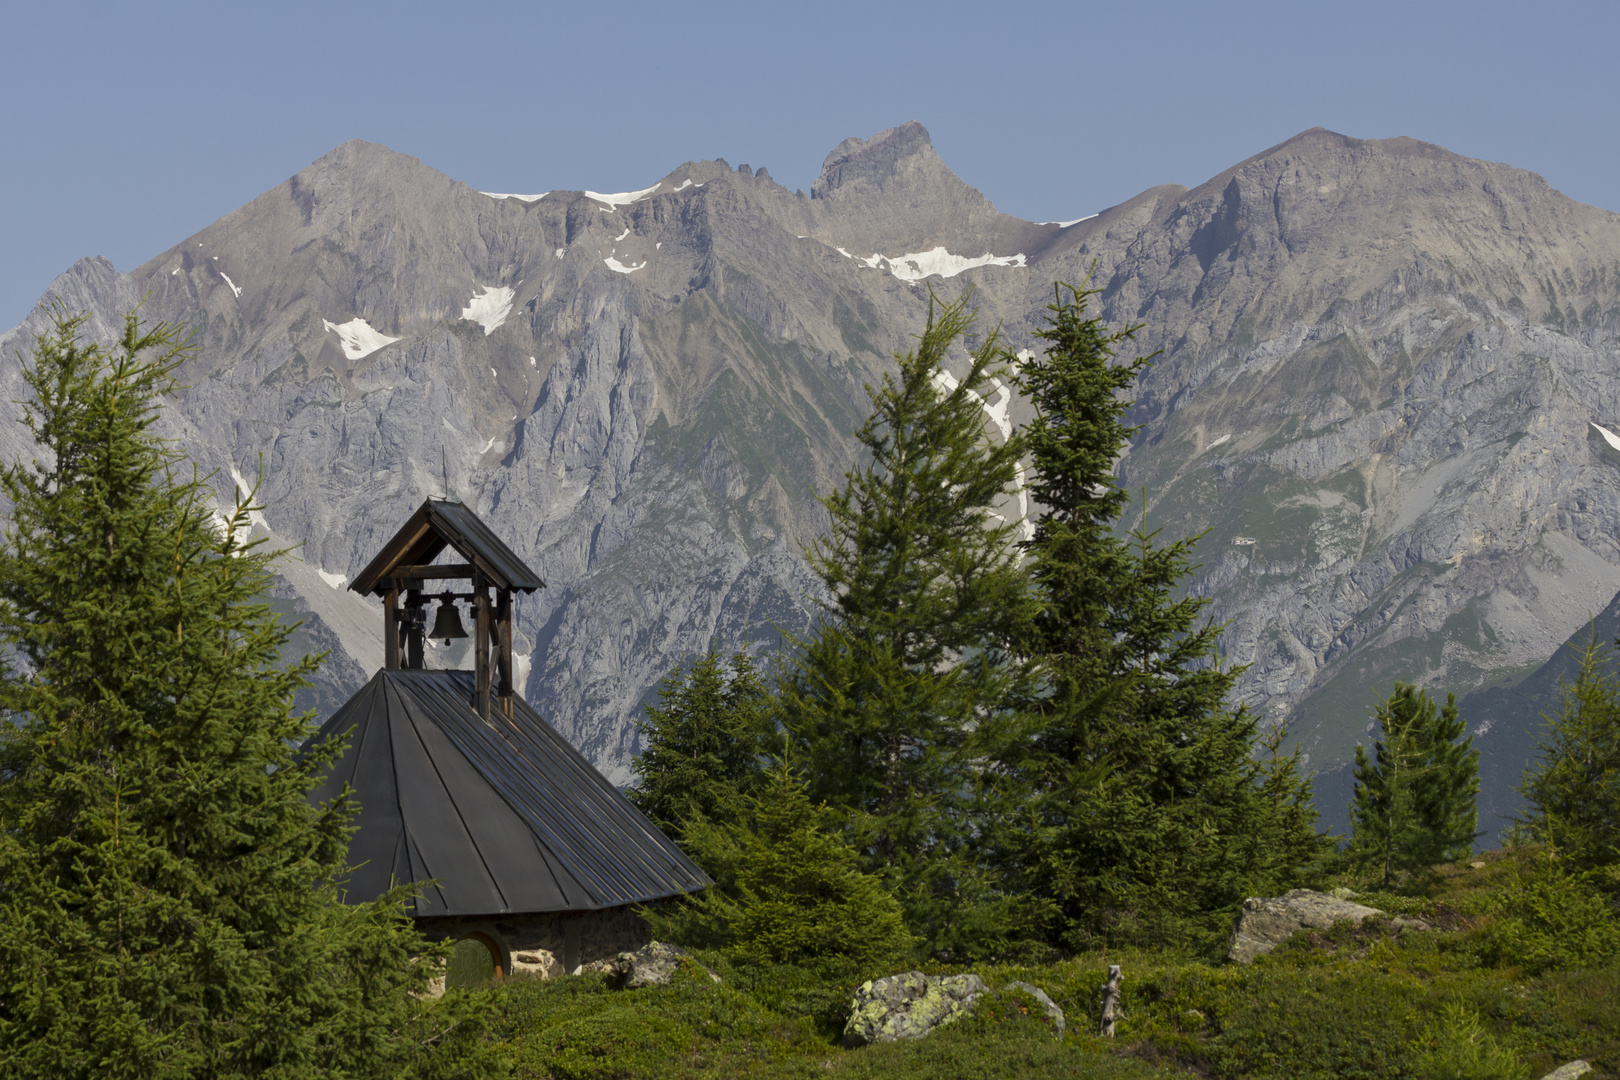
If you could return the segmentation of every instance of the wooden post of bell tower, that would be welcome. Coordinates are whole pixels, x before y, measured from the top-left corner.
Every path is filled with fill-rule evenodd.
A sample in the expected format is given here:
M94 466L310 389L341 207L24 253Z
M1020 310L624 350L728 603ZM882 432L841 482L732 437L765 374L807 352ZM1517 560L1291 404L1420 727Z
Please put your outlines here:
M515 593L533 593L545 583L463 503L429 498L349 586L353 591L382 597L384 609L384 668L422 669L427 607L436 599L440 604L471 601L474 616L472 708L487 722L496 713L510 719L515 695L513 650ZM469 581L469 592L424 588L427 581ZM453 549L463 563L435 563L445 549Z

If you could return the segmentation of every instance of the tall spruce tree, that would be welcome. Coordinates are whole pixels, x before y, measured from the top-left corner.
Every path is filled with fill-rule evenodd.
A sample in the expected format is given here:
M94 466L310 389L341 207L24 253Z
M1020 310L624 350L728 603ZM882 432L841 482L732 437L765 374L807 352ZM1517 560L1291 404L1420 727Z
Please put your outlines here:
M1585 644L1575 682L1561 685L1558 715L1548 718L1544 735L1538 746L1542 757L1527 770L1521 788L1530 808L1528 823L1534 836L1552 845L1569 864L1582 871L1620 865L1620 679L1612 672L1612 652L1591 636Z
M1160 940L1217 934L1226 910L1248 891L1285 885L1299 878L1323 849L1310 808L1310 781L1298 774L1298 755L1255 760L1256 722L1244 709L1225 704L1239 670L1220 665L1216 627L1200 622L1206 599L1179 595L1192 571L1193 538L1163 544L1144 522L1122 536L1119 529L1130 499L1115 480L1114 463L1136 429L1124 424L1129 390L1150 356L1117 363L1115 353L1140 327L1109 331L1085 310L1093 290L1058 284L1046 325L1036 333L1047 348L1024 363L1016 380L1036 409L1024 433L1031 462L1030 489L1042 509L1026 548L1042 608L1022 644L1049 680L1029 707L1041 715L1036 735L1025 744L1012 743L1007 772L1022 776L1032 791L1023 828L1012 830L1008 846L1029 889L1056 903L1055 939L1075 948L1105 936Z
M1370 757L1360 743L1357 747L1354 767L1355 787L1351 809L1352 831L1349 853L1354 860L1377 869L1387 887L1398 872L1422 870L1469 853L1477 828L1478 751L1473 749L1452 693L1441 709L1418 687L1397 682L1391 696L1379 704L1375 718L1381 734Z
M810 559L832 598L820 624L807 639L796 643L780 682L782 714L796 745L793 756L810 778L812 799L826 802L859 839L865 870L880 874L905 907L909 924L932 948L958 954L995 949L1022 932L1016 905L985 877L976 841L984 835L984 759L1008 723L1008 707L1028 677L1007 646L1034 610L1011 524L996 514L1013 489L1022 444L1015 438L998 445L988 435L982 396L1007 356L997 334L988 334L968 358L966 373L954 385L940 366L974 321L967 294L952 302L931 301L927 330L872 394L875 411L857 434L870 459L845 475L844 487L823 499L831 518L830 537L812 548Z
M273 555L236 539L252 506L244 501L221 531L206 487L152 432L160 401L186 352L173 326L141 331L132 313L112 350L78 341L84 318L57 314L54 330L38 339L24 376L34 398L24 407L38 457L0 472L13 513L0 550L0 636L19 663L0 680L5 770L0 775L0 1075L11 1077L323 1077L475 1075L481 1073L480 1019L466 998L434 1003L420 997L443 950L429 950L398 910L399 895L351 908L340 901L351 804L311 808L305 800L336 751L330 744L301 759L291 751L313 728L289 706L316 661L279 662L289 631L261 601Z
M634 765L638 786L628 793L632 802L671 838L682 843L688 821L699 817L718 825L740 820L748 797L762 781L767 754L781 745L774 737L774 699L751 659L739 651L727 665L712 648L684 673L676 671L662 682L659 705L648 705L638 727L644 746Z

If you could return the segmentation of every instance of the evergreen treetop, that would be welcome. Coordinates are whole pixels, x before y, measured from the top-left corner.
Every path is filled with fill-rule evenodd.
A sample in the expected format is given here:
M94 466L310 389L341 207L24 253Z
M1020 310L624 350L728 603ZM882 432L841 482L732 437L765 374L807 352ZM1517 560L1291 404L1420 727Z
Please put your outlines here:
M1551 845L1574 866L1585 871L1620 864L1620 681L1611 670L1611 649L1600 644L1593 635L1585 643L1575 682L1560 685L1558 713L1547 719L1544 735L1538 746L1542 757L1529 768L1520 788L1531 808L1529 824L1534 835Z
M1397 681L1393 694L1378 706L1375 719L1381 733L1371 755L1358 743L1354 767L1355 789L1351 810L1352 832L1349 853L1354 860L1378 869L1386 886L1392 883L1397 872L1422 870L1448 860L1463 857L1471 850L1477 827L1478 751L1473 749L1452 693L1440 710L1423 690Z
M654 931L692 944L725 947L740 959L757 963L803 963L842 957L863 966L906 960L913 946L900 906L876 876L860 870L858 856L838 830L828 807L811 803L805 781L783 761L766 772L760 792L747 798L744 816L726 825L699 818L688 820L688 844L699 858L715 868L720 885L654 917Z
M745 797L757 787L766 755L774 742L774 699L751 659L740 651L729 662L730 671L714 649L696 660L684 675L678 670L662 681L659 704L645 707L645 718L636 725L645 742L634 764L638 785L627 794L633 803L672 839L682 842L687 821L697 816L716 823L736 822L743 813Z
M1024 435L1031 459L1030 488L1043 507L1027 544L1028 570L1041 606L1020 645L1047 677L1026 708L1037 717L1029 740L1009 743L1005 770L1029 789L1026 812L1007 837L1006 856L1031 892L1052 899L1059 918L1052 935L1071 948L1120 935L1141 940L1184 940L1188 934L1218 937L1229 908L1254 889L1300 883L1322 850L1310 810L1310 781L1298 775L1298 754L1256 761L1257 725L1247 710L1226 703L1240 669L1220 663L1217 628L1201 618L1207 599L1183 593L1197 537L1162 543L1143 512L1136 529L1121 533L1129 498L1115 480L1114 465L1136 429L1123 422L1131 403L1125 394L1152 357L1119 362L1114 353L1138 328L1110 331L1085 309L1096 290L1059 283L1041 337L1047 348L1022 364L1017 381L1036 409Z
M38 457L0 471L0 484L14 508L0 551L0 637L23 662L0 679L5 769L0 776L0 1074L19 1077L428 1076L481 1073L480 1020L461 1003L433 1005L412 995L426 988L437 959L398 912L399 895L351 908L340 900L351 807L346 799L314 809L305 800L337 749L329 744L300 759L291 751L312 729L289 705L316 661L279 662L289 632L261 601L274 555L240 537L253 506L246 492L221 530L207 489L153 433L161 398L188 352L177 328L161 325L142 332L133 313L114 349L79 342L83 318L57 314L53 331L40 337L23 375L34 396L25 409Z

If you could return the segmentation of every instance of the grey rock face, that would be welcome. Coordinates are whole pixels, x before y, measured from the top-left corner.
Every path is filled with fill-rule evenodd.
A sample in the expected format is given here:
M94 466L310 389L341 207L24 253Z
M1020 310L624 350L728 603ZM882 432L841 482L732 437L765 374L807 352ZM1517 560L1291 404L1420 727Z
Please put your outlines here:
M1339 922L1359 924L1367 918L1384 914L1380 910L1327 894L1304 889L1296 889L1280 897L1246 899L1235 925L1227 959L1242 963L1250 963L1258 956L1269 952L1301 929L1327 929ZM1427 925L1420 920L1397 916L1391 923L1401 929L1428 929Z
M620 953L612 963L608 973L609 981L619 989L632 990L652 986L668 985L685 961L703 968L713 982L720 982L719 977L692 958L690 953L680 947L660 942L652 942L637 951Z
M930 976L915 971L865 982L855 993L843 1038L846 1047L923 1037L936 1027L955 1021L968 1013L988 988L977 975Z
M1144 427L1119 468L1127 487L1148 490L1149 523L1177 536L1208 528L1194 591L1211 598L1229 661L1250 665L1240 681L1241 700L1303 737L1317 767L1345 760L1366 727L1368 705L1397 678L1459 692L1539 662L1620 588L1620 454L1595 424L1620 432L1620 215L1572 203L1529 172L1459 157L1415 140L1358 141L1318 129L1248 160L1190 192L1160 188L1084 224L1073 255L1052 254L1043 269L1098 260L1103 309L1113 323L1144 322L1143 349L1165 349L1142 385L1134 416Z
M634 713L669 670L707 648L767 650L817 617L819 591L800 553L826 526L817 501L855 460L865 392L924 324L930 285L948 295L971 283L985 321L1002 323L1014 348L1032 348L1054 279L1081 282L1095 261L1101 311L1113 325L1143 323L1139 344L1164 351L1141 384L1134 420L1144 425L1118 467L1123 483L1148 492L1148 523L1174 537L1206 529L1194 591L1211 599L1244 704L1295 730L1319 769L1347 759L1366 725L1366 705L1395 678L1461 692L1538 664L1620 588L1620 450L1596 424L1620 439L1620 216L1567 200L1534 175L1406 139L1361 141L1316 129L1253 157L1192 190L1160 187L1067 228L1004 216L942 163L915 122L837 147L807 197L719 162L687 162L645 191L493 198L380 146L353 142L125 276L92 259L62 275L51 294L96 315L90 330L109 337L111 315L150 293L144 314L195 326L199 348L164 428L214 478L222 501L264 469L262 529L296 550L282 599L304 619L311 643L341 646L317 699L341 699L380 662L379 613L341 587L427 494L466 498L549 583L518 606L519 673L526 696L617 783L631 779ZM1 340L0 390L21 397L13 354L44 324L37 315ZM0 453L28 454L20 428L0 423ZM941 249L936 262L894 260Z
M1593 1071L1593 1067L1586 1060L1575 1060L1562 1065L1545 1076L1542 1080L1575 1080Z

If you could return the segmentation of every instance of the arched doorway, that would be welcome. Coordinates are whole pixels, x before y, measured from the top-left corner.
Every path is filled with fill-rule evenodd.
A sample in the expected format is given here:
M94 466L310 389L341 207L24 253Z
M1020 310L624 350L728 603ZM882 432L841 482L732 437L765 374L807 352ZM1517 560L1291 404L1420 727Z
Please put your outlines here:
M446 972L446 989L472 989L488 986L504 977L504 967L501 960L502 952L498 944L486 934L472 931L456 941Z

